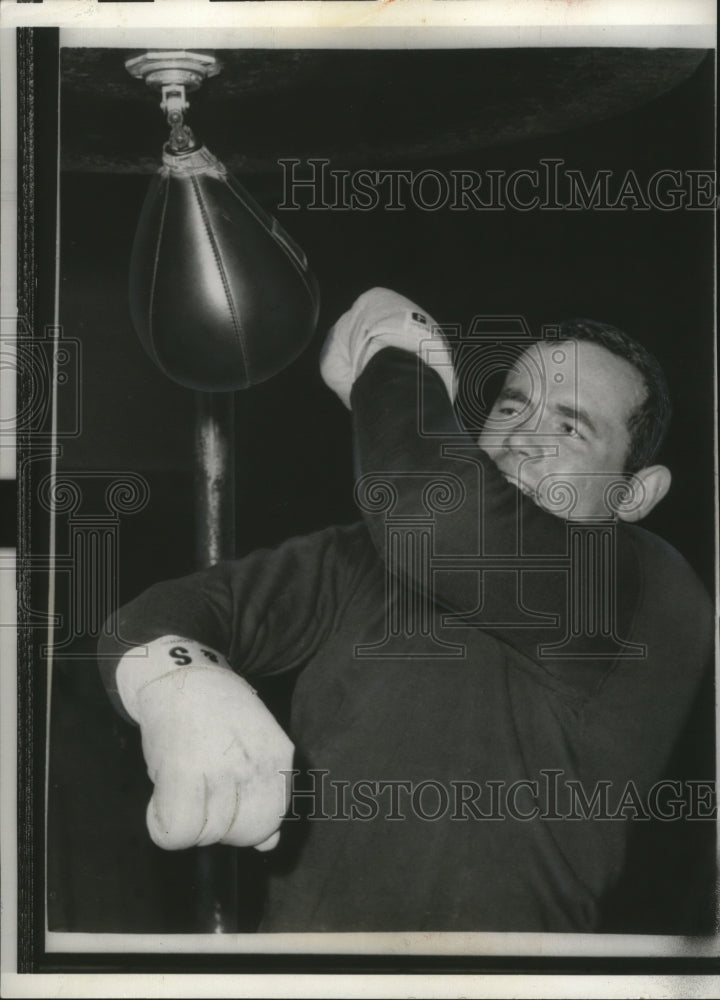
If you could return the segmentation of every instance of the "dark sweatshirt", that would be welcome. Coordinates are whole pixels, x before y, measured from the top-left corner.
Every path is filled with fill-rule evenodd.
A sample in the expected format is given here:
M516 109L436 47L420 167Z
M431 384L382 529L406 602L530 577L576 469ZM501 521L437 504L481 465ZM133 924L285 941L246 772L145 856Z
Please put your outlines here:
M299 668L289 727L308 794L295 794L272 867L262 931L441 930L590 931L596 927L600 901L622 870L629 820L666 807L659 783L712 651L712 612L706 593L677 551L642 528L621 523L577 524L544 512L504 480L488 457L457 426L441 380L402 351L384 350L374 357L352 390L359 499L366 523L321 531L175 581L157 584L122 609L101 645L101 668L115 700L114 670L123 649L169 633L196 639L223 652L233 669L252 680ZM422 396L422 422L418 422L418 385Z

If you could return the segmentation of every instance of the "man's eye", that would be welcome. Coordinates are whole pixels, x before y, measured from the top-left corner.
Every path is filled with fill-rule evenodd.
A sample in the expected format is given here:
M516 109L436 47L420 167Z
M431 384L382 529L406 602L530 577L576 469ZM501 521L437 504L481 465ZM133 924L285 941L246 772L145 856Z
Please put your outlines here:
M583 435L580 433L575 425L570 423L565 422L561 424L561 430L564 435L570 437L574 438L583 439Z
M503 416L511 416L516 414L519 412L519 408L516 406L505 404L498 408L498 413Z

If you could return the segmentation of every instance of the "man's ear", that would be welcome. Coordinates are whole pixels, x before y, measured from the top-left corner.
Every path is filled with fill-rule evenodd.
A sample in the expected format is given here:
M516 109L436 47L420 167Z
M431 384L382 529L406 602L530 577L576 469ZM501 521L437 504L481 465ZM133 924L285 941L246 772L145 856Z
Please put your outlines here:
M671 485L672 477L670 470L662 465L653 465L634 473L630 480L632 487L633 498L624 511L620 505L616 510L618 518L627 522L637 522L647 516L652 510L666 495Z

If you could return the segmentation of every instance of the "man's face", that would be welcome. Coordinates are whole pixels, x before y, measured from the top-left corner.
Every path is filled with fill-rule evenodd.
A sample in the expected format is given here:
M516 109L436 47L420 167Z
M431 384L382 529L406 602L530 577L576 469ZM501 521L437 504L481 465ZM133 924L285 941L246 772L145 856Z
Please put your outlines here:
M510 371L477 442L485 450L508 481L530 496L538 506L564 517L579 518L607 517L611 512L606 499L609 484L621 478L631 443L627 423L632 412L643 399L646 389L632 365L598 345L581 341L541 342L528 349ZM568 483L575 502L561 502L569 495L562 483Z

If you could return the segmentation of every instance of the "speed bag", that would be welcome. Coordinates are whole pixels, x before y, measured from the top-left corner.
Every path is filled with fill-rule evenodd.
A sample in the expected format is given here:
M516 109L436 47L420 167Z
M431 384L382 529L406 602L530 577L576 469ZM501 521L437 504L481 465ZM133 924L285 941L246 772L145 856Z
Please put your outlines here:
M205 147L178 154L165 148L162 167L149 186L134 241L130 269L130 306L133 325L143 345L158 367L170 378L183 386L202 391L232 391L263 382L289 365L302 351L314 334L319 310L318 286L302 249L291 239L275 218L264 210Z

